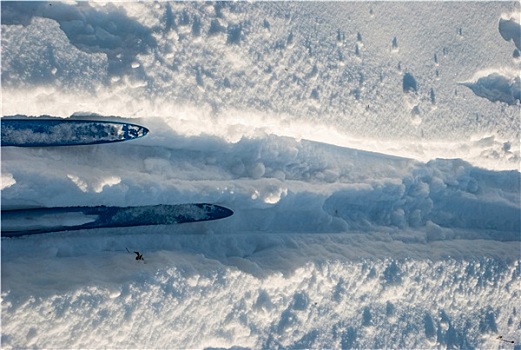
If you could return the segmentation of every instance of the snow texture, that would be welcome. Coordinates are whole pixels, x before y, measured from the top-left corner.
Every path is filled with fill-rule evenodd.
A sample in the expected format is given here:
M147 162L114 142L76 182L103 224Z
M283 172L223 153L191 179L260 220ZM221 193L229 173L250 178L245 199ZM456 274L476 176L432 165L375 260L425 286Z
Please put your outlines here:
M353 2L215 3L155 2L105 3L89 2L2 2L2 115L53 116L80 120L94 113L149 128L148 136L129 142L72 147L2 148L1 179L2 208L85 206L133 206L203 202L231 208L235 215L213 222L57 232L2 240L2 348L508 348L519 347L521 340L521 213L519 55L518 36L520 5L516 2ZM146 260L138 261L127 250L140 252ZM516 341L513 346L497 338Z

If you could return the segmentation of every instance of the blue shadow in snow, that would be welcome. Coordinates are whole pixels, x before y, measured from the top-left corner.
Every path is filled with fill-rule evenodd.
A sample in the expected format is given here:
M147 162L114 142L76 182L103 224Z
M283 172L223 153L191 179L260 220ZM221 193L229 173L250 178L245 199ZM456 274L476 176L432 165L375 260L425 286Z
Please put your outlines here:
M103 53L107 55L108 62L109 75L118 75L131 68L131 64L137 55L153 50L157 45L150 29L130 18L113 4L107 4L104 11L97 10L85 2L79 2L76 6L57 2L30 2L1 2L1 17L2 25L29 25L34 17L40 17L52 19L58 22L61 28L72 44L80 50L89 53Z

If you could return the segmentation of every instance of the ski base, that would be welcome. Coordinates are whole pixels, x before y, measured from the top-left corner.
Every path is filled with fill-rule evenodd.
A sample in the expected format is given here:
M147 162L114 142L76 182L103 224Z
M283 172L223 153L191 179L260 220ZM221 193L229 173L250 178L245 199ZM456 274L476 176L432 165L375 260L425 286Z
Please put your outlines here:
M192 203L188 204L163 205L128 207L97 206L89 207L61 207L28 209L2 210L1 237L13 237L59 231L104 228L140 226L157 225L166 225L222 219L232 215L233 211L227 208L213 204L201 203Z

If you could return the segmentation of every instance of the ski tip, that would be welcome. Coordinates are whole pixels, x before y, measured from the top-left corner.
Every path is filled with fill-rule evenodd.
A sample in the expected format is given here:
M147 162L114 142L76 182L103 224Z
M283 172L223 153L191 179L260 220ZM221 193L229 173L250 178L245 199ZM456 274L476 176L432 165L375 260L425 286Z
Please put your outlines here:
M214 220L226 218L231 216L235 213L230 209L219 205L203 203L200 203L195 205L202 209L206 212L207 216L205 220Z
M5 146L24 147L45 147L64 146L87 145L118 142L133 140L146 136L151 130L143 126L127 122L106 120L102 118L96 119L67 119L40 117L28 118L1 118L1 133L0 144L3 148Z

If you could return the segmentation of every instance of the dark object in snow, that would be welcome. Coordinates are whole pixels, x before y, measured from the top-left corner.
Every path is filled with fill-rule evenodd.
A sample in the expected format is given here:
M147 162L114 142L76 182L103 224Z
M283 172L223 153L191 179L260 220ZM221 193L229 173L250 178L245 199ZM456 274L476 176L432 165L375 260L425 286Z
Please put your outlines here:
M404 74L402 83L403 85L403 92L406 93L416 93L417 91L417 84L416 80L412 74L408 72Z
M516 343L512 340L507 340L503 339L503 336L498 336L497 339L501 341L513 344Z
M394 37L392 41L392 50L397 50L398 48L398 46L397 37Z
M138 252L139 251L134 251L134 254L136 254L136 256L135 260L140 261L138 260L142 260L144 263L144 260L143 255ZM128 248L124 248L126 249L128 253L131 253Z
M60 231L100 228L125 227L153 225L165 225L222 219L232 215L233 211L227 208L211 204L201 203L191 203L189 204L163 205L128 207L109 207L105 206L83 207L62 207L27 209L2 210L2 223L1 227L2 237L16 237L26 235Z
M142 137L148 134L149 130L142 126L130 123L99 120L100 119L90 120L64 119L60 118L16 116L15 118L8 117L1 120L1 146L34 147L59 146L84 145L126 141Z

